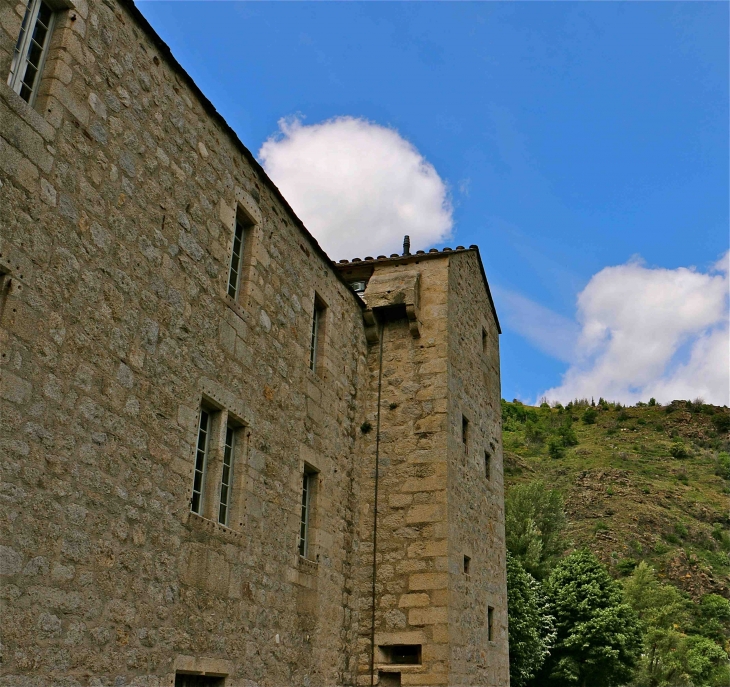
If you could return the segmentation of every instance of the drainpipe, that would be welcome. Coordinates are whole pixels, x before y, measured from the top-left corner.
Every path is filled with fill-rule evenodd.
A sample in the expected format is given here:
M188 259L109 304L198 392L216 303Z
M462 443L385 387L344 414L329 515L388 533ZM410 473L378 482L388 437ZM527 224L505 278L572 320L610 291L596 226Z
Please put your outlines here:
M381 322L379 329L379 361L377 403L376 435L375 458L374 493L373 551L372 562L372 584L371 591L372 609L370 642L371 646L370 659L370 686L374 687L375 681L374 671L375 667L374 657L375 651L376 600L376 580L377 530L378 500L379 472L379 455L380 431L383 351L384 326Z

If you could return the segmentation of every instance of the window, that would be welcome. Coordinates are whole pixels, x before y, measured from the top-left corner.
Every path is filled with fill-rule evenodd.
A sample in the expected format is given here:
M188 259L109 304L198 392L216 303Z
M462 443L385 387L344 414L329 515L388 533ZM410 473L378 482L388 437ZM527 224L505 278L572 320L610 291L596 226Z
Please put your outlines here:
M205 398L201 404L195 449L192 492L190 503L190 511L206 519L215 521L227 527L231 526L232 521L237 520L237 501L234 488L235 472L235 464L240 442L244 447L246 443L244 430L245 425L239 418L223 408L215 406L211 400Z
M412 645L383 645L379 646L379 653L380 663L403 665L419 665L423 662L421 658L422 652L422 645L418 644Z
M485 476L487 480L491 480L491 456L489 452L485 451L484 456Z
M482 328L482 349L483 353L487 353L488 342L487 333L485 328Z
M464 555L463 560L463 573L468 576L470 573L470 567L471 559L468 555Z
M27 102L32 105L37 95L40 77L47 54L55 17L52 8L43 0L29 0L21 27L19 38L14 51L8 85L15 91Z
M319 374L318 370L318 366L323 353L325 335L326 315L326 306L316 293L315 295L312 322L310 345L310 355L309 366L312 371Z
M494 623L494 608L489 605L487 612L487 627L488 641L494 641L493 637L494 637L493 627Z
M354 292L361 295L365 292L367 284L365 281L355 281L350 283L350 285Z
M462 442L464 447L464 451L468 453L468 443L469 425L469 421L466 416L462 415Z
M228 271L228 289L226 293L234 300L238 300L238 297L241 291L241 284L243 280L243 274L246 267L246 258L249 247L249 237L254 224L250 220L242 216L240 212L236 217L236 224L233 234L233 247L231 250L231 265Z
M300 526L298 547L299 555L304 558L309 558L310 530L310 525L312 506L312 500L313 492L316 482L316 472L307 466L305 466L303 474L301 508Z
M194 472L194 478L191 502L191 511L197 514L202 514L205 477L208 459L210 426L210 413L206 410L201 408L200 414Z
M235 429L229 423L226 428L226 433L222 465L219 506L219 523L228 526L231 501L231 492L233 480L233 463L235 440Z

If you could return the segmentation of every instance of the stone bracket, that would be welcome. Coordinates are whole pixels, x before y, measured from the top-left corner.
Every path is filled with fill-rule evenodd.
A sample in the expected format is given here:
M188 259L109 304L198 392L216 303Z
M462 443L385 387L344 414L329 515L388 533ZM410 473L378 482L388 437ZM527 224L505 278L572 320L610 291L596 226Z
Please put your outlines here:
M369 344L378 342L377 311L398 307L404 307L411 334L414 338L419 338L421 334L420 309L420 273L412 270L394 271L375 272L370 279L363 295L363 299L369 307L363 313L366 337Z

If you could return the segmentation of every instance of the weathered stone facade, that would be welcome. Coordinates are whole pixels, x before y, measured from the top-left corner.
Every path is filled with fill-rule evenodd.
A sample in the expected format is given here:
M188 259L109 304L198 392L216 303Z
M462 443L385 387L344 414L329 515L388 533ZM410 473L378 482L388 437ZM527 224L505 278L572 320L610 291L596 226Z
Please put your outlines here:
M0 686L175 685L176 675L200 675L227 687L310 685L508 685L498 341L499 327L476 247L332 264L255 161L128 0L70 0L56 7L56 22L34 107L0 83L0 586L2 608ZM24 3L0 0L0 74L8 74L25 7ZM210 417L200 509L190 512L202 408ZM245 222L240 287L232 298L227 288L236 221ZM219 523L219 486L230 457L233 478L226 525ZM299 546L304 474L311 475L305 556ZM312 318L316 304L320 320L313 355ZM350 286L357 280L367 286L361 298Z

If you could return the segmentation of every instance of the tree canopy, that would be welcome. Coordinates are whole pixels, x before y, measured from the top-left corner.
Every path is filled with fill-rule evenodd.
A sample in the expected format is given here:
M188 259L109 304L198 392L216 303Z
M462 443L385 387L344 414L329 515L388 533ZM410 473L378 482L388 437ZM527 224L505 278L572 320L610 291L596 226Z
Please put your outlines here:
M525 570L538 580L544 579L565 549L566 543L563 537L563 530L565 526L565 516L562 494L557 490L549 490L542 481L538 480L527 484L517 485L509 491L505 504L505 523L507 548L514 557L519 560Z
M557 636L554 648L539 674L535 684L586 687L611 687L625 684L630 680L642 646L642 635L640 622L634 610L624 602L621 586L612 579L604 566L586 549L567 556L556 565L545 585L548 607L555 620Z
M507 553L507 569L509 633L510 684L514 687L525 687L543 664L555 637L554 621L547 608L546 600L540 584L533 576L526 572L518 560Z

